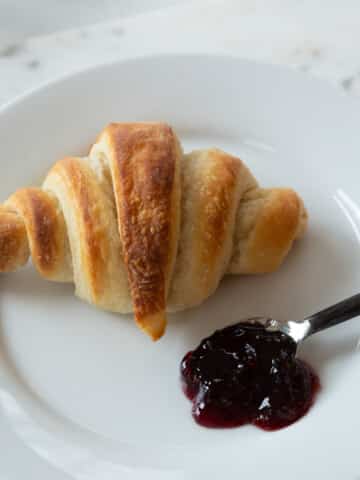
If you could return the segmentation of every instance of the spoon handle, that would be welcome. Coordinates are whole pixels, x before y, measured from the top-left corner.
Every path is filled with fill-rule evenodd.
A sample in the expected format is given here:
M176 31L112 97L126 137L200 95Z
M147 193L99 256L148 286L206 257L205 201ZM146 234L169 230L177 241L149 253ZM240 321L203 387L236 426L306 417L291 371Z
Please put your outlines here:
M306 337L307 336L341 323L359 315L360 315L360 293L355 295L310 316L305 319L309 326Z

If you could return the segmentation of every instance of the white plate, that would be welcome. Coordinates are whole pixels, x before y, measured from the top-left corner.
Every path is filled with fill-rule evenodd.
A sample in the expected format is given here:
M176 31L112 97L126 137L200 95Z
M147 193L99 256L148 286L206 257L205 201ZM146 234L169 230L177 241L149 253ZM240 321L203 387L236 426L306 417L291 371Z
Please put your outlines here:
M279 319L298 318L360 290L360 188L360 100L345 97L330 86L282 68L255 64L229 58L198 56L181 56L141 59L99 67L56 82L13 103L0 113L1 174L0 187L3 199L17 187L37 182L54 161L65 154L83 154L104 125L111 121L164 120L174 125L186 149L215 145L242 157L265 186L293 186L303 197L310 213L310 228L304 240L298 243L281 269L270 276L227 278L213 297L200 308L176 316L163 339L155 345L136 328L131 319L101 312L73 298L72 287L45 282L29 267L17 273L1 276L0 444L0 478L8 480L34 478L38 480L154 478L158 479L219 478L225 474L232 478L295 479L299 478L360 479L358 432L360 428L360 355L356 348L360 332L360 323L355 320L308 340L301 353L319 372L323 388L313 408L305 418L288 428L269 434L250 426L229 430L211 430L198 427L190 416L190 403L182 394L177 373L182 355L213 329L250 315L269 314Z

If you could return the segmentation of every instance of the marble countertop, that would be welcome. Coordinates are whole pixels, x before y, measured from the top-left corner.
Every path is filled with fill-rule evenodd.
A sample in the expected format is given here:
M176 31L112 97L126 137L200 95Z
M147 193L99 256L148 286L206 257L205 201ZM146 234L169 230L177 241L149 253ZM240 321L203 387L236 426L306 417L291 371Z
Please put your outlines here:
M0 105L10 101L20 94L61 76L101 63L138 56L160 53L198 52L228 54L254 60L287 65L309 75L319 76L337 85L347 93L360 94L360 59L357 48L360 40L359 20L360 6L358 0L347 0L343 3L336 0L286 0L199 0L131 17L116 19L109 22L44 36L31 37L24 41L10 42L0 44Z

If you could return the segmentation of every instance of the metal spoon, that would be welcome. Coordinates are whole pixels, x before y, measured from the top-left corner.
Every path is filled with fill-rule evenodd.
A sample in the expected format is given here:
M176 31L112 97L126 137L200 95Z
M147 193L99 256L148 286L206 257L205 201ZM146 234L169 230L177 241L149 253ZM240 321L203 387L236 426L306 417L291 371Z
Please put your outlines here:
M360 315L360 294L355 295L327 308L307 317L300 322L290 321L283 323L273 319L262 318L262 322L266 331L279 331L289 336L297 345L311 335L346 321L359 315Z

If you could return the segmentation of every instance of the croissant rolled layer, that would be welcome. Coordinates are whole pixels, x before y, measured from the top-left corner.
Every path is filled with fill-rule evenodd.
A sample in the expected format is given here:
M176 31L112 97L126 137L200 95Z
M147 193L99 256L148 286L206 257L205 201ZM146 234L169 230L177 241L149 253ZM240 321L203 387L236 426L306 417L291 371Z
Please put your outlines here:
M88 302L106 310L124 313L134 311L136 323L154 339L160 338L166 330L166 310L182 310L199 304L215 291L222 277L227 273L240 274L267 273L276 270L284 260L296 238L300 237L306 228L307 216L302 200L293 190L285 188L264 189L259 187L255 179L241 160L217 149L199 150L184 155L174 131L164 123L122 123L110 125L104 129L86 157L67 157L57 162L49 172L41 188L26 188L16 191L0 208L0 272L11 272L24 265L31 255L34 264L40 274L49 280L75 283L75 294Z

